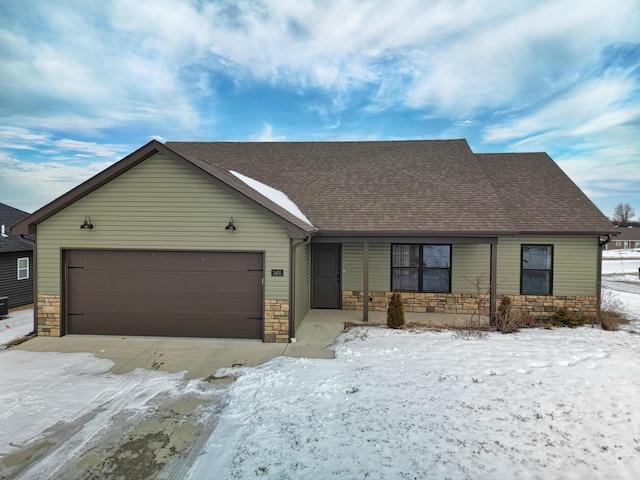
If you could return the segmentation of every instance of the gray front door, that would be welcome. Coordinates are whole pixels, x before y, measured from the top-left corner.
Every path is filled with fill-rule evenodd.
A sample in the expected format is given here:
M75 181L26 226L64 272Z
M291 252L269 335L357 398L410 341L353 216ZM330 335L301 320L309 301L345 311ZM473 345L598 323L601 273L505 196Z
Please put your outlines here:
M341 296L340 275L341 271L340 256L341 248L340 244L314 244L312 247L312 269L313 273L312 282L312 308L316 308L339 309L341 305Z

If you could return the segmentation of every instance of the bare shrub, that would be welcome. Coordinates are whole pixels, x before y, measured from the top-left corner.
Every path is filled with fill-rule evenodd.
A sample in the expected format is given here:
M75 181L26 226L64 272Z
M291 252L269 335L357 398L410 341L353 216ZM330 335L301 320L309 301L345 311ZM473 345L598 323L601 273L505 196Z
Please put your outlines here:
M496 329L504 334L517 332L521 328L530 328L534 326L534 320L530 313L512 307L510 296L504 296L501 301L496 310Z
M488 332L483 328L461 328L453 331L453 339L468 340L486 340L488 337Z
M602 289L601 300L601 307L597 319L602 329L610 331L616 331L621 324L629 324L630 322L626 317L626 310L623 304L618 297L615 296L610 289Z

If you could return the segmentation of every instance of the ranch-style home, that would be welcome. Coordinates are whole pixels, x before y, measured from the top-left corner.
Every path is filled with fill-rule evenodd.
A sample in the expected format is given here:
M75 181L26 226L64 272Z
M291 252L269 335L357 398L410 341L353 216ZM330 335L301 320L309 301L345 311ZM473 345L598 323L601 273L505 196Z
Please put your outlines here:
M512 304L537 316L551 315L560 306L594 315L599 305L601 250L616 229L546 153L474 154L465 140L252 143L214 142L151 142L13 226L12 232L37 235L37 328L39 335L98 334L250 338L271 342L288 342L310 309L362 310L365 320L369 311L385 310L392 291L400 292L407 312L465 313L476 312L478 294L489 298L484 314L492 314L501 296L510 295Z

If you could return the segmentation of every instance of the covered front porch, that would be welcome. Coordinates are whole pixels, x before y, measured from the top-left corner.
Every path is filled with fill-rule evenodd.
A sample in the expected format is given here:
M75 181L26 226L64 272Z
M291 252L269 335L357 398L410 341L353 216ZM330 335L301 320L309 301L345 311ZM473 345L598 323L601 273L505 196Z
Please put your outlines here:
M314 236L311 242L311 309L338 309L351 312L349 321L378 322L385 323L386 309L391 292L401 292L408 322L443 324L460 324L452 319L459 318L464 323L473 315L493 316L496 309L497 237L461 236L329 236ZM436 251L435 268L427 261L427 254Z

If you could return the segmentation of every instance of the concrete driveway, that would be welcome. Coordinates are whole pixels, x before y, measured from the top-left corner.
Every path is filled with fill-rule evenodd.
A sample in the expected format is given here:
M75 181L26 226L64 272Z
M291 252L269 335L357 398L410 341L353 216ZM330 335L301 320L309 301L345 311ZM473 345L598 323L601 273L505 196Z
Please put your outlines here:
M114 362L111 372L121 374L140 368L168 372L185 371L187 379L198 378L205 378L215 373L219 368L238 366L256 366L278 356L317 358L334 358L334 353L326 348L333 344L336 338L343 330L345 321L350 320L339 311L311 310L296 331L296 343L264 343L258 340L182 338L70 335L62 337L37 337L13 348L27 351L72 353L87 352Z

